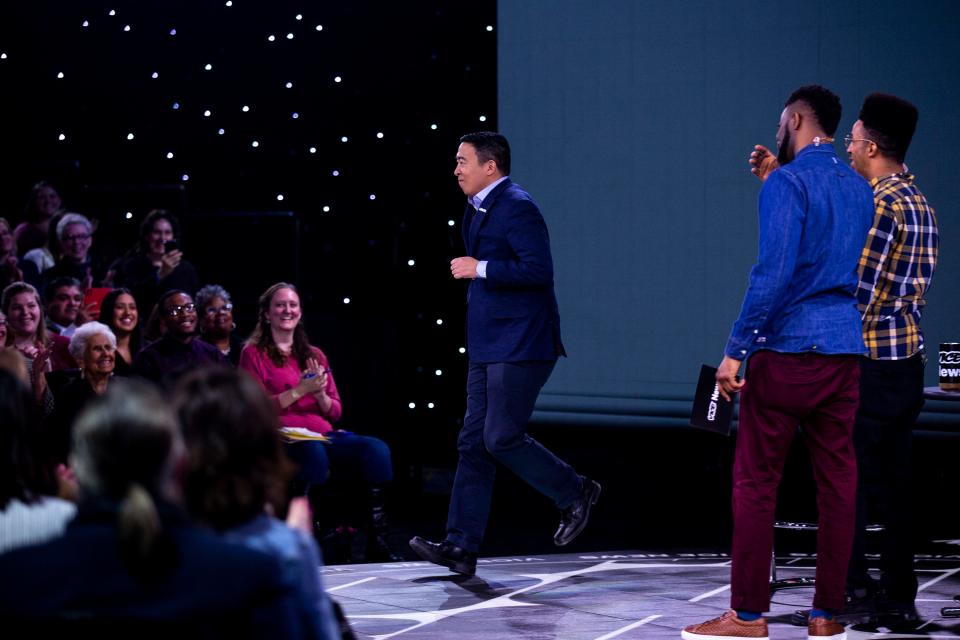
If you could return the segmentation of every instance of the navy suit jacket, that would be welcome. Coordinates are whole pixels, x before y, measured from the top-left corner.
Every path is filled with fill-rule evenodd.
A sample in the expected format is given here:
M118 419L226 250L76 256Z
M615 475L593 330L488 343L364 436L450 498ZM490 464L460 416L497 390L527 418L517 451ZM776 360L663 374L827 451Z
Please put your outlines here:
M464 218L463 231L466 255L487 261L486 277L472 280L468 290L467 333L468 356L472 363L535 361L553 361L560 355L566 355L561 340L558 308L553 286L553 267L547 227L539 209L529 194L508 178L495 187L476 210L468 203Z

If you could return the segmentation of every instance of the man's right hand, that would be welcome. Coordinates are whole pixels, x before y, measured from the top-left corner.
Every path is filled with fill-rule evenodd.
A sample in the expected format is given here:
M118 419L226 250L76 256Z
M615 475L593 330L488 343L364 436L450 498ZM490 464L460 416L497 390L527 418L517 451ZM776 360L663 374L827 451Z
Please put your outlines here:
M761 145L755 145L754 149L751 153L748 161L751 167L751 172L758 177L761 181L765 181L769 175L780 166L774 154L767 148Z

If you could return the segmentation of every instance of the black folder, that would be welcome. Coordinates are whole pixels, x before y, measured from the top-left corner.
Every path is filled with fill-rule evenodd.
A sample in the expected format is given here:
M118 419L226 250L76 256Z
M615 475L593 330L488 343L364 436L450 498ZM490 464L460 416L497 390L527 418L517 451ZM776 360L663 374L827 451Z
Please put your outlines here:
M727 401L720 395L720 391L715 379L717 368L704 364L701 369L695 393L690 423L693 426L729 436L733 414L733 401Z

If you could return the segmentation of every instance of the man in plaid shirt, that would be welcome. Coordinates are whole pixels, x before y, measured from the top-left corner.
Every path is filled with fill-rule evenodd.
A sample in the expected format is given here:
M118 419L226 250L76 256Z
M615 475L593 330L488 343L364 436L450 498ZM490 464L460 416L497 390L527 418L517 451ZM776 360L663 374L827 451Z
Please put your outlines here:
M919 320L936 265L938 250L938 228L935 215L903 163L919 117L915 106L897 96L875 93L865 98L858 118L845 140L852 167L872 185L877 212L859 263L858 303L863 317L864 339L870 355L861 361L860 404L853 433L858 461L857 525L847 582L848 610L873 613L889 621L913 622L918 619L916 608L917 581L913 567L911 488L912 428L923 405L923 385L926 354ZM878 585L868 574L864 543L867 514L875 514L885 526L881 550L881 577Z

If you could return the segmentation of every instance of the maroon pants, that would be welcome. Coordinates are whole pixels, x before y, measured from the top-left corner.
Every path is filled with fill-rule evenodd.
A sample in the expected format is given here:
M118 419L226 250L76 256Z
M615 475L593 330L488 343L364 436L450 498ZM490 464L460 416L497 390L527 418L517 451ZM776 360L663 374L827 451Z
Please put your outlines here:
M759 612L768 611L770 602L769 579L777 491L788 450L799 424L810 453L817 488L818 524L815 607L839 610L844 606L844 590L854 531L857 471L852 432L859 399L859 369L857 356L825 356L817 354L784 354L762 350L750 357L744 388L741 392L739 421L733 477L733 508L734 528L732 552L731 608Z

